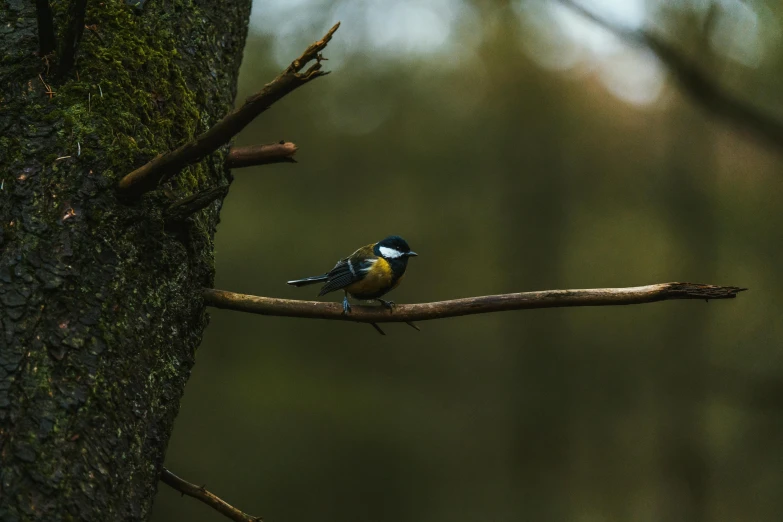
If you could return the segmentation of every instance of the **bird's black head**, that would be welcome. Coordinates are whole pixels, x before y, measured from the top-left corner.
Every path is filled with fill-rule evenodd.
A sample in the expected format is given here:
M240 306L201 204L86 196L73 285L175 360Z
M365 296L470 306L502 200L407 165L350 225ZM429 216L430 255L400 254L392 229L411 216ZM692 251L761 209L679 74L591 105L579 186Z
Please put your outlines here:
M388 260L396 259L401 260L406 260L410 257L417 256L415 252L411 251L410 247L404 239L398 236L389 236L375 244L374 249L373 248L375 254Z

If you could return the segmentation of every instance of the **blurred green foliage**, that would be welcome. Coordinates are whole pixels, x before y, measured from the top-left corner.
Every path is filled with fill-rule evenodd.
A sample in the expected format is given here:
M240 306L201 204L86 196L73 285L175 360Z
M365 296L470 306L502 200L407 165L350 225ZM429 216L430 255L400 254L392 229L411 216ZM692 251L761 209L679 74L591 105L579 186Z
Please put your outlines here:
M335 73L290 95L240 134L239 145L289 139L299 145L298 164L239 169L224 206L217 238L217 288L259 295L311 299L318 289L287 287L285 280L321 273L358 246L397 233L421 255L410 263L405 282L390 297L401 303L536 289L618 287L679 280L750 287L735 301L661 303L630 307L525 311L424 322L420 334L404 325L388 325L383 338L366 325L266 317L213 310L168 451L170 469L268 522L357 521L779 521L783 508L783 278L779 261L783 252L783 156L703 114L666 82L652 104L630 105L609 93L589 63L558 72L540 67L533 52L551 27L534 10L477 1L448 35L447 50L394 52L369 45L346 20L326 53ZM764 22L764 57L750 68L711 51L688 3L672 2L648 15L658 29L690 51L698 50L720 81L770 112L783 77L778 13L759 2L748 3ZM332 13L350 14L352 3L305 2L310 18L284 35L251 31L240 80L240 101L279 72L275 45L293 34L300 44L289 60L330 25ZM152 520L221 521L222 515L161 485ZM264 0L259 0L257 17L264 18Z

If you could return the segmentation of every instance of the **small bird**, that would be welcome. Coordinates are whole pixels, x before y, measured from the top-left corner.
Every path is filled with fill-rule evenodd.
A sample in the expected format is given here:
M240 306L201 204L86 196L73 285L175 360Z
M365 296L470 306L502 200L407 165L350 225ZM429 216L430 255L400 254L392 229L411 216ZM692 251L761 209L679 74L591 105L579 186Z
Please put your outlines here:
M400 236L390 236L378 242L361 247L348 257L340 260L329 272L321 275L286 282L296 287L325 282L318 295L321 296L337 290L343 290L345 294L343 301L343 313L348 314L351 309L348 299L348 295L359 300L374 300L391 309L395 303L379 298L398 286L406 270L409 257L418 256Z

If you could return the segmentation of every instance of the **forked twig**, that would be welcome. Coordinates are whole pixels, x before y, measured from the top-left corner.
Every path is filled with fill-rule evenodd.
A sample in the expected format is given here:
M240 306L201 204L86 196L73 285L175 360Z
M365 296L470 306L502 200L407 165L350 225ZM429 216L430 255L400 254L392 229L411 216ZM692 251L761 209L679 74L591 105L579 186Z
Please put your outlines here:
M340 24L336 23L322 39L310 45L304 53L290 64L280 75L258 92L248 98L242 106L229 113L204 133L174 150L158 156L121 179L118 185L118 191L125 197L137 197L146 192L152 190L188 165L196 162L217 150L273 104L294 90L311 81L329 73L322 70L320 52L325 48ZM313 60L317 61L305 71L301 72L305 65Z

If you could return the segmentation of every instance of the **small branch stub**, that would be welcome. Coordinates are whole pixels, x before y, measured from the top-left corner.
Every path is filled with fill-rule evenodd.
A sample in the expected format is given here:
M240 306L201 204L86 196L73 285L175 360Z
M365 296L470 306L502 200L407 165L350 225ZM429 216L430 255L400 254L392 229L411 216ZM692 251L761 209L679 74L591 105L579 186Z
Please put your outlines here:
M168 224L184 222L188 217L205 208L210 204L218 199L225 197L228 192L228 186L219 186L198 193L174 203L166 210L165 215L166 220Z
M213 289L203 289L203 295L206 305L218 308L240 311L264 315L335 320L371 323L404 322L420 321L467 315L516 310L562 307L627 305L679 299L732 299L745 288L683 283L664 283L637 287L569 290L550 290L483 296L428 303L397 305L390 311L383 307L367 306L354 306L349 314L344 314L342 305L338 303L292 300L247 295Z
M261 518L249 515L234 507L207 490L204 486L197 486L179 477L164 467L163 466L160 476L160 480L169 486L185 495L195 498L208 505L228 518L237 522L261 522Z
M226 166L230 169L285 162L290 163L297 163L293 156L297 152L298 148L294 143L282 141L277 143L242 147L233 147L229 152L226 162Z
M174 150L158 156L121 179L118 185L118 191L124 197L135 198L155 188L190 164L197 162L227 143L252 121L276 102L299 87L329 73L321 70L321 51L325 48L340 24L336 23L322 39L310 45L302 55L288 66L280 75L258 92L248 98L243 105L228 114L203 134ZM300 72L306 64L313 60L317 61L304 72Z

